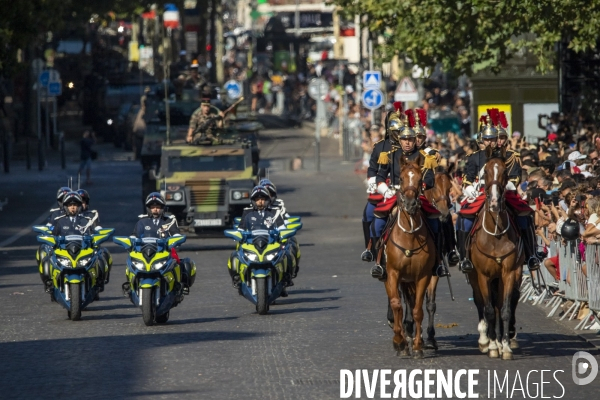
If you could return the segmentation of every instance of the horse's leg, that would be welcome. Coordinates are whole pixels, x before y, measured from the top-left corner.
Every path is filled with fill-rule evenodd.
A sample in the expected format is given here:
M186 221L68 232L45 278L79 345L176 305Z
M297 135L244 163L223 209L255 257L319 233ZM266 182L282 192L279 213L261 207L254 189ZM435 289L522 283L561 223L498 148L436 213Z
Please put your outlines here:
M522 268L518 268L515 272L515 279L512 293L511 302L511 318L509 324L509 329L510 349L518 349L519 347L516 337L517 336L516 327L516 310L520 296L520 292L522 277ZM518 265L522 265L524 263L520 260L517 260Z
M404 351L402 355L409 356L412 354L413 348L414 328L414 318L412 312L413 307L414 303L414 283L401 283L400 285L404 300L404 304L407 310L404 314L405 318L404 325L404 331L406 340L408 344L408 348Z
M499 356L496 340L495 320L496 320L495 310L491 298L490 283L488 278L478 272L478 279L479 287L483 301L484 307L483 314L484 312L484 320L487 325L487 336L489 337L488 356L491 358L498 358ZM477 328L481 331L482 325L480 320L480 326ZM481 342L480 347L481 349Z
M426 348L432 348L436 350L438 349L436 340L435 339L435 335L434 318L436 310L436 290L439 279L437 276L433 276L427 288L426 295L426 306L428 313L428 318L427 337L425 345Z
M394 348L398 353L406 347L406 342L402 328L403 312L398 286L398 279L399 275L398 271L392 268L388 274L388 278L385 282L386 290L394 316L394 322L393 327L394 335L393 342Z
M388 300L388 308L387 315L388 325L393 329L394 320L394 316L392 308L390 302L389 298Z
M494 309L495 319L496 345L499 351L500 356L502 352L501 339L503 335L503 327L501 317L501 309L502 305L500 293L500 287L501 279L495 279L490 282L491 303Z
M499 309L501 303L501 315L503 330L503 334L501 338L501 354L503 360L510 360L514 359L514 356L510 346L509 329L512 313L511 303L514 297L513 290L515 282L515 275L514 271L509 273L504 273L499 287L500 291L498 298L499 302Z
M478 274L475 270L468 273L469 281L473 291L473 298L477 309L479 322L477 328L480 336L478 340L479 350L484 354L488 352L489 343L489 339L487 335L487 330L488 326L485 319L484 310L484 300L482 296L479 286L478 278Z
M424 315L423 308L423 304L425 292L429 283L430 277L426 276L421 278L418 282L414 283L415 289L412 299L413 305L412 312L416 327L413 350L413 357L418 359L424 357L422 346L423 348L422 329L422 324Z

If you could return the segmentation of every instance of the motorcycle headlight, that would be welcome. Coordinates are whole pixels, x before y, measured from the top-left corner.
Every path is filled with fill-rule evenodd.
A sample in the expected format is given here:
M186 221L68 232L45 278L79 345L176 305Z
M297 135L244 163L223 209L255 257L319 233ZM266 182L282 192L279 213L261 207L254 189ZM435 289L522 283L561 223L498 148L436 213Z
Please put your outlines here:
M64 267L71 267L72 265L71 260L67 259L69 258L61 257L57 257L57 262Z
M166 265L166 261L157 261L159 262L155 262L152 266L152 269L156 270L160 270L162 268Z
M233 200L249 199L249 193L248 191L244 191L234 190L236 191L232 191L231 195Z
M176 192L175 194L174 192L173 199L176 201L181 201L183 198L183 196L181 192Z
M244 257L251 261L256 261L258 258L257 254L249 252L244 252Z
M265 257L267 261L272 261L277 258L279 252L278 251L275 251L268 253Z
M92 257L90 256L91 257L86 257L79 260L78 259L77 266L80 267L84 267L88 264Z
M145 270L145 267L143 263L139 261L133 261L131 262L133 267L139 270Z

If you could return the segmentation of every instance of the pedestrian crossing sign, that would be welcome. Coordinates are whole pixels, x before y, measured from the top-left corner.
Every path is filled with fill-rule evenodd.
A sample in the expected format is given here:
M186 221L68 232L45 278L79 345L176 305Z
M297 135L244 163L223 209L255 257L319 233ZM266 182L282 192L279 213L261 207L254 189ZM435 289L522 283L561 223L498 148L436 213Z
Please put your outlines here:
M379 89L381 85L381 71L364 71L363 76L363 87L366 88L375 88Z

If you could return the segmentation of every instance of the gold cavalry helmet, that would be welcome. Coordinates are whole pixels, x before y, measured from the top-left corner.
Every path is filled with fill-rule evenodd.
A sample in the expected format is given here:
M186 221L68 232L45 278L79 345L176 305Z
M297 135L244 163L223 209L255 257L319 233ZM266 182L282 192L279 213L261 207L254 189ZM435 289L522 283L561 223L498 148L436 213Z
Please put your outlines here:
M427 113L425 109L419 108L414 110L415 118L415 129L416 135L422 137L426 137L426 132L425 127L427 124Z
M402 104L401 102L394 102L394 107L395 111L390 112L387 117L386 122L386 131L391 141L398 143L398 132L402 129L403 125L402 118L403 115Z
M403 126L399 133L399 139L416 138L417 135L414 128L416 123L414 113L412 109L408 109L404 114L403 122Z
M494 125L492 119L490 112L492 110L488 110L488 115L485 115L480 118L480 130L479 135L481 140L486 139L498 139L498 131Z

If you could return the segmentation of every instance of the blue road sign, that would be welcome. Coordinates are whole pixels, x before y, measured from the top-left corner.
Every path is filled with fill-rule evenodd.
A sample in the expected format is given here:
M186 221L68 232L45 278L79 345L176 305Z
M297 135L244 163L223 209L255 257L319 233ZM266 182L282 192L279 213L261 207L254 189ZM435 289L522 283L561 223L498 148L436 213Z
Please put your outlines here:
M237 99L242 96L242 87L239 81L231 80L225 83L225 88L230 99Z
M363 106L371 110L376 109L382 106L384 102L384 97L382 92L378 89L368 89L363 92L362 98Z
M56 81L52 82L48 82L48 95L51 96L60 96L62 93L62 85L61 81Z
M374 88L379 89L381 85L381 71L364 71L363 74L363 87L366 88Z
M49 70L45 70L41 72L39 76L39 81L42 86L47 86L49 81L50 75L50 74Z

